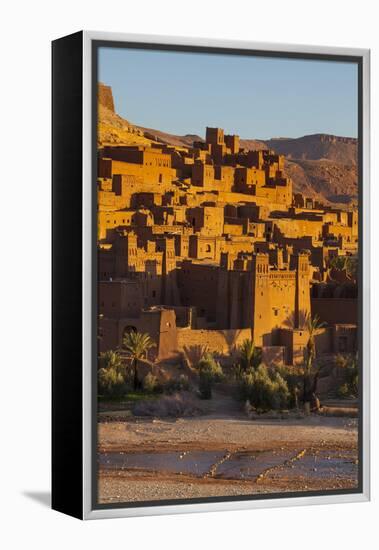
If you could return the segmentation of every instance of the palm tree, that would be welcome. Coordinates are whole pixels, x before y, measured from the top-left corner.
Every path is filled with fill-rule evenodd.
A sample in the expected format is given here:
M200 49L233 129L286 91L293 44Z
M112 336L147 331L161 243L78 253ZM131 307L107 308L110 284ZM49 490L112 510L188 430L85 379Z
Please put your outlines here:
M312 368L316 355L315 337L326 324L320 321L318 316L312 317L309 313L305 320L305 327L308 332L308 339L306 347L306 361L304 373L304 393L303 398L304 402L309 402L312 400L312 396L316 393L317 385L320 372L320 368L317 369L312 380Z
M351 256L347 256L345 262L345 266L344 266L346 273L347 278L351 280L357 278L358 264L357 260L355 257Z
M257 368L260 362L260 356L258 350L255 346L253 341L250 339L245 339L239 348L239 353L241 364L242 369L245 371L252 367Z
M347 279L352 280L357 279L357 271L358 265L356 257L347 255L345 256L337 256L331 259L329 263L329 276L330 274L330 267L341 271L345 271Z
M326 324L320 321L318 316L312 317L309 313L305 320L305 327L308 332L308 340L306 348L307 352L307 359L306 364L307 370L311 370L313 362L315 358L316 354L315 337Z
M140 386L140 382L138 376L138 361L147 355L149 349L155 346L149 335L145 333L144 334L132 331L124 335L123 341L123 345L126 350L130 355L132 359L133 371L134 372L133 379L133 387L135 391Z

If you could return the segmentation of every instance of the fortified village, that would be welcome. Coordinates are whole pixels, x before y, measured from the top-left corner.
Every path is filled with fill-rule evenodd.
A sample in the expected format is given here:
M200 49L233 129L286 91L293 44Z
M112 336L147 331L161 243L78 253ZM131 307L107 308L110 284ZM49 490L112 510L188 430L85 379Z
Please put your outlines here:
M267 364L297 364L302 362L308 338L305 320L309 315L318 317L324 325L316 337L317 355L355 352L357 347L357 276L341 266L346 258L355 259L358 249L358 211L353 208L334 208L293 192L292 180L284 172L284 157L269 150L244 150L237 135L225 135L221 128L206 128L205 142L196 140L189 147L168 145L151 139L147 144L100 146L98 153L98 273L99 351L121 348L124 333L134 330L149 334L156 346L149 351L150 361L181 360L192 347L203 346L228 362L238 344L250 337L262 351L262 360ZM105 87L100 97L114 110L113 104Z

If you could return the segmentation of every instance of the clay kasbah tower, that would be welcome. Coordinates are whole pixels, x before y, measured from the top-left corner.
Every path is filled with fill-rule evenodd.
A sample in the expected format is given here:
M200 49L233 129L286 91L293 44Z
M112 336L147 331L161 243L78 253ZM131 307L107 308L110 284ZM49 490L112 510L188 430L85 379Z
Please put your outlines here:
M319 407L319 401L335 395L343 380L335 363L336 357L353 357L357 350L357 276L354 261L358 251L358 212L354 206L335 205L295 192L293 181L286 171L286 158L272 149L244 147L238 135L226 135L222 128L204 127L204 139L177 144L127 122L116 114L111 87L99 84L99 131L97 193L98 197L98 348L100 358L113 351L126 358L125 339L131 334L148 334L151 344L138 370L138 389L151 382L162 388L169 383L196 385L199 374L196 366L206 357L224 372L212 389L230 399L237 386L233 373L245 343L252 343L260 364L278 373L298 372L310 357L324 366L334 365L318 376L317 394L309 398L311 409ZM287 389L291 407L302 408L297 400L305 390L301 384ZM249 400L245 400L246 415L252 418L258 413ZM111 492L111 482L104 477L103 502ZM301 446L293 451L294 456L303 451ZM173 497L169 489L162 496ZM232 380L229 391L225 378ZM313 334L311 324L318 324Z

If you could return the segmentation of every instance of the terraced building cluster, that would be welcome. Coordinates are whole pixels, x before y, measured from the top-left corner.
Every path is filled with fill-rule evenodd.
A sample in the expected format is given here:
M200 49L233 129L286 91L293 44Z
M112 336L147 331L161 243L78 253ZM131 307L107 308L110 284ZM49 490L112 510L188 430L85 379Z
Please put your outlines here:
M345 210L325 206L293 191L291 179L284 172L284 157L269 150L243 150L238 135L225 135L221 128L206 128L205 141L195 141L192 146L173 146L150 139L148 144L100 146L98 153L98 258L100 351L121 347L124 332L132 330L148 333L157 345L150 353L151 360L162 361L180 358L185 350L202 345L227 360L236 345L248 337L261 347L264 362L292 364L301 362L308 337L305 325L306 316L317 314L325 326L316 337L317 354L355 352L357 344L357 275L346 266L354 264L358 249L358 213L355 209Z

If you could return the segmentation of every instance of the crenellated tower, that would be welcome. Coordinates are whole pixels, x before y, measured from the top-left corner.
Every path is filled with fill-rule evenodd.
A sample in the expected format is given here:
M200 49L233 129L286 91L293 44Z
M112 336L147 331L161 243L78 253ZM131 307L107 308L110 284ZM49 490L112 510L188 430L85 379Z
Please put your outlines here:
M310 295L310 287L309 283L310 279L310 272L309 251L300 251L298 254L291 256L291 269L296 269L296 283L295 306L295 328L303 328L305 320L311 312Z
M252 338L256 346L260 346L265 343L265 339L270 338L271 333L270 304L270 297L269 280L270 276L269 261L269 255L265 253L257 253L252 256L251 268L252 280Z
M118 237L115 243L116 254L115 255L115 271L116 277L126 277L128 273L138 271L137 235L133 233L128 233Z

